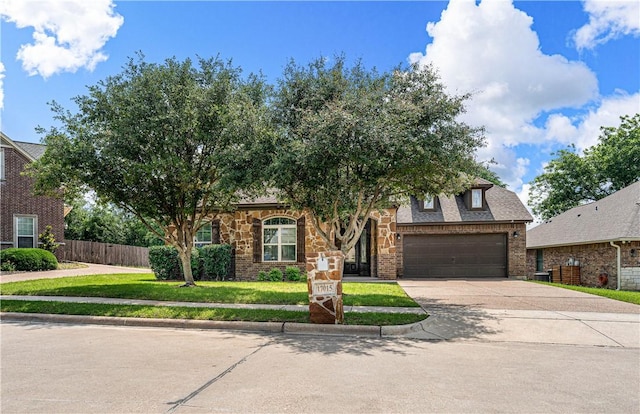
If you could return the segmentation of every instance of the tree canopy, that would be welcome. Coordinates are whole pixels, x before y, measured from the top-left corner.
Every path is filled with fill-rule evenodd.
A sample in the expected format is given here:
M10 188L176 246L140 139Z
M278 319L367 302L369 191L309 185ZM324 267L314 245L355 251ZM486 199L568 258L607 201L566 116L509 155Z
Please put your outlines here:
M269 91L262 79L252 75L242 79L240 69L218 58L179 61L172 57L161 64L145 62L141 53L137 59L130 59L121 72L88 88L88 95L74 97L78 110L74 113L53 102L52 108L61 126L44 131L45 154L32 166L31 173L36 179L36 189L42 193L62 188L68 191L85 188L92 189L101 200L112 203L137 217L167 243L176 247L181 258L186 285L194 284L189 263L195 233L208 217L231 205L241 191L248 192L261 183L259 176L268 160L270 132L265 102Z
M640 114L621 117L621 125L617 128L602 126L598 144L585 150L583 155L578 154L574 146L558 151L541 174L533 180L530 190L530 204L535 214L546 220L576 206L601 199L635 182L640 180Z
M343 56L331 60L318 59L303 67L292 61L286 68L277 88L272 107L280 138L272 175L274 185L293 208L309 210L319 233L331 247L347 253L358 240L371 212L376 209L389 207L411 194L415 196L459 192L478 171L479 165L474 158L475 150L483 144L482 130L468 126L456 119L464 110L463 103L468 95L448 96L432 67L414 66L385 73L366 69L360 62L348 68Z
M89 204L83 198L71 200L65 200L66 204L72 207L71 211L65 216L65 223L64 238L68 240L79 240L147 247L164 243L144 225L141 220L132 214L121 209L111 204L103 203ZM162 231L158 227L157 231Z

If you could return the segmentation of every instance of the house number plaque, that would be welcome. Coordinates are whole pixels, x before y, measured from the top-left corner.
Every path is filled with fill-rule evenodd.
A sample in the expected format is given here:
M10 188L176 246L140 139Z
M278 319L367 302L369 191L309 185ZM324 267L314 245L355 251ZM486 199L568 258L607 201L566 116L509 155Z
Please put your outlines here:
M330 281L312 281L312 295L317 296L332 296L337 295L337 283Z

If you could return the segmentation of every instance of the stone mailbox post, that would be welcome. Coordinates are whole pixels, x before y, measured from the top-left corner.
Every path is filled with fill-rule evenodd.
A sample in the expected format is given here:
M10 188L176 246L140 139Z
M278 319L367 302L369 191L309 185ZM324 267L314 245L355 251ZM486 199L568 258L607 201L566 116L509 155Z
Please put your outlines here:
M324 253L320 253L308 258L307 263L309 304L310 318L311 323L326 324L342 324L344 321L344 314L342 296L342 271L344 263L344 254L340 251L332 251Z

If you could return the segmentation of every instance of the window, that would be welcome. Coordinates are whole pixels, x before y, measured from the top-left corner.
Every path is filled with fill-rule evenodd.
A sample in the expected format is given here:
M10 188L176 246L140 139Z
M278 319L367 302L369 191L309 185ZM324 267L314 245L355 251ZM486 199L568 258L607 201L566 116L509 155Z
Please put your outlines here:
M472 198L472 205L471 207L475 209L483 208L483 190L481 189L472 189L472 194L471 192Z
M435 210L436 206L436 200L434 196L430 195L429 195L427 196L426 196L423 202L423 210Z
M297 242L296 225L296 221L288 218L273 218L264 221L263 226L263 261L296 261L296 248Z
M15 239L14 246L21 248L30 248L37 247L37 216L15 216Z
M210 222L202 225L202 226L196 233L194 243L196 247L201 247L205 245L212 244L212 226Z
M536 271L538 272L542 272L544 271L543 266L543 250L541 249L537 249L536 252Z
M5 178L5 165L4 148L0 148L0 180L4 180Z

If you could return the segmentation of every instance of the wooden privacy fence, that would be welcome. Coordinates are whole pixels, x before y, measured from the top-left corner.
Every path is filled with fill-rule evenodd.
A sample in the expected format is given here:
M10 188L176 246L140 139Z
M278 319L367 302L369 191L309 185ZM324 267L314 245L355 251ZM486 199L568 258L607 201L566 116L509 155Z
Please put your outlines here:
M58 259L64 261L71 261L112 265L143 267L150 267L149 260L148 248L133 246L85 241L71 240L64 240L65 244L60 246L56 252Z

